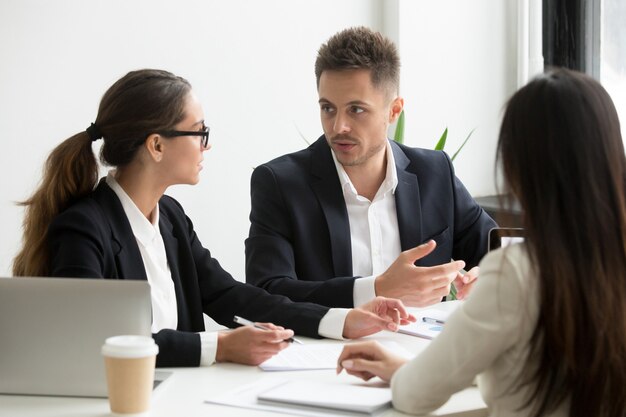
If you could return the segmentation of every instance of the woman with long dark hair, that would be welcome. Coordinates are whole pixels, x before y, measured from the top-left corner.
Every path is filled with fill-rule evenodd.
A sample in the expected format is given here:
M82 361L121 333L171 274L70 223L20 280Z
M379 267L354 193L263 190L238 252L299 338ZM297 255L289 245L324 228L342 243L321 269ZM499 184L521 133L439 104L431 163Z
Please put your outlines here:
M414 319L407 314L401 302L381 297L359 308L351 309L333 309L310 303L293 303L288 298L269 294L263 290L234 280L201 244L191 222L178 202L164 194L169 186L177 184L197 184L205 151L210 149L208 128L205 124L202 108L189 83L182 78L162 70L139 70L128 73L109 88L101 100L96 120L90 127L66 140L53 150L46 163L42 184L26 202L23 248L14 260L14 275L147 280L151 288L154 337L159 347L156 366L188 366L209 365L215 361L227 361L257 365L286 347L294 331L312 337L356 338L385 329L395 330L398 325ZM233 327L234 314L265 324L266 330L245 326L229 332L205 332L203 312L224 326ZM98 183L98 166L91 143L102 139L101 160L114 169Z
M622 294L626 282L626 162L617 112L608 94L598 82L582 74L559 68L539 77L520 90L509 101L502 124L498 145L498 156L507 189L517 197L524 211L525 242L500 249L487 255L481 263L481 278L467 301L449 318L441 335L418 357L407 363L374 344L354 345L346 348L339 359L339 369L366 379L376 376L391 381L394 407L413 414L427 412L444 403L451 394L469 385L475 377L492 415L597 417L626 416L626 299Z

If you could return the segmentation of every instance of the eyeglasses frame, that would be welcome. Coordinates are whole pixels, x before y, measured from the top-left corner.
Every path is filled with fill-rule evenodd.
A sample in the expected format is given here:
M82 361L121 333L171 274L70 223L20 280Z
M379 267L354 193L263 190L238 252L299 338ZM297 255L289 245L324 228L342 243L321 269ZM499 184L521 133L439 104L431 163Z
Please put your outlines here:
M192 136L202 136L201 143L202 147L205 148L208 146L208 143L210 131L210 126L204 126L202 131L190 131L168 130L163 131L155 132L165 137L169 137L171 138L175 137Z

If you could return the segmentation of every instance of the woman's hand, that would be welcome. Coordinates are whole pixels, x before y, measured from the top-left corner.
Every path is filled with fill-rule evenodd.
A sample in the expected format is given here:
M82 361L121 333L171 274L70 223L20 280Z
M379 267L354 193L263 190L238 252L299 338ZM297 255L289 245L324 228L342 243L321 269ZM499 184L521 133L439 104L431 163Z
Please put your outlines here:
M338 375L344 368L348 374L355 376L367 381L376 376L387 382L389 381L398 368L405 364L407 360L390 352L384 348L376 341L368 341L366 342L353 343L345 346L338 359L337 372Z
M352 309L348 314L344 324L343 337L352 339L362 337L376 333L383 330L397 331L399 325L404 325L416 321L415 317L409 314L401 301L396 299L391 299L383 297L376 297L375 299L357 308Z
M270 323L257 323L269 329L267 330L259 329L252 326L243 326L233 330L219 333L218 338L216 358L216 362L231 362L248 365L258 365L289 346L289 342L284 341L294 335L293 330L287 330L282 327L274 325Z

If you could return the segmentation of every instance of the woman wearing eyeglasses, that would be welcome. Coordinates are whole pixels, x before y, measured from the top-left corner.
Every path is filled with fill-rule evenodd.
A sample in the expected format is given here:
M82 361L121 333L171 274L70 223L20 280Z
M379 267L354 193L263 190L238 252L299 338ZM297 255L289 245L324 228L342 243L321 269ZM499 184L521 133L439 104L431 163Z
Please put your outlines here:
M260 289L234 280L201 244L191 222L178 202L163 193L173 184L197 184L202 166L203 154L210 146L202 108L187 81L168 72L157 70L141 70L128 73L107 90L101 101L97 117L90 127L66 140L53 150L46 163L42 184L26 202L23 248L14 261L13 275L123 279L147 279L151 288L153 317L152 331L159 348L156 366L188 366L209 365L215 361L227 361L257 365L286 347L293 332L312 337L360 337L385 329L395 330L398 325L413 320L399 301L380 298L358 309L340 310L307 303L294 303L284 297L271 295ZM234 327L233 317L237 315L265 324L266 330L246 326L227 332L204 332L203 312L224 326ZM115 168L98 182L98 165L91 144L100 139L104 140L100 160Z
M353 344L345 348L339 359L339 368L366 380L378 376L391 382L394 407L408 413L425 414L441 405L454 393L470 385L475 377L491 416L519 416L626 417L626 299L623 294L626 287L626 161L617 112L609 96L599 83L586 75L566 70L555 70L534 80L515 94L508 103L499 136L498 153L507 189L517 197L524 211L525 241L490 253L481 261L481 278L467 301L447 321L442 332L423 353L408 363L375 344Z

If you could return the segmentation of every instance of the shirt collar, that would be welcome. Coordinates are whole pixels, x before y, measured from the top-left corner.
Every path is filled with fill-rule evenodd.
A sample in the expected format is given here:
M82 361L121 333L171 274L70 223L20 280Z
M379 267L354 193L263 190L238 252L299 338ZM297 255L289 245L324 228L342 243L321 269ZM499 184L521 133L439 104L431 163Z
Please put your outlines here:
M135 238L144 246L149 246L160 232L159 225L159 214L158 205L153 214L154 223L151 223L143 214L115 179L115 170L110 170L106 178L106 182L118 197L122 205L124 211L128 219Z
M390 142L387 139L386 148L386 173L385 178L379 189L379 193L382 192L384 193L389 192L395 193L396 187L397 189L398 180L394 157ZM334 152L331 147L331 153L339 178L342 188L344 192L348 190L355 195L357 195L356 190L345 170L339 161L338 161Z

